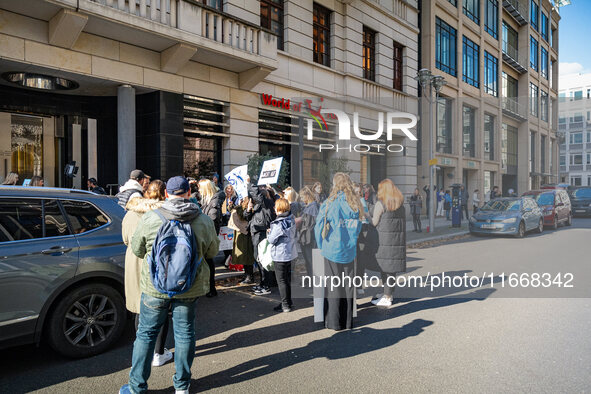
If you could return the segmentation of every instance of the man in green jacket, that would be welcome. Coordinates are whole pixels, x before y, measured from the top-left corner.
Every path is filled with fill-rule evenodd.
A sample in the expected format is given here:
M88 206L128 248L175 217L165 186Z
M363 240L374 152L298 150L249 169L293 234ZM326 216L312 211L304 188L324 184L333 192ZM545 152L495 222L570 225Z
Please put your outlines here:
M195 351L195 304L197 297L204 295L209 291L209 267L203 262L207 258L212 258L218 253L219 241L212 221L207 215L201 214L198 206L190 201L190 189L188 181L184 177L176 176L167 181L167 201L161 206L160 211L166 219L190 223L196 238L199 258L201 262L192 286L188 291L172 298L156 290L152 283L146 257L152 251L152 246L162 222L156 212L150 211L143 215L132 238L131 247L134 254L143 260L140 282L141 300L139 324L134 345L129 382L120 389L120 394L133 393L146 393L156 339L170 308L172 313L175 343L175 363L176 373L173 378L174 386L177 394L188 393L191 376L191 368Z

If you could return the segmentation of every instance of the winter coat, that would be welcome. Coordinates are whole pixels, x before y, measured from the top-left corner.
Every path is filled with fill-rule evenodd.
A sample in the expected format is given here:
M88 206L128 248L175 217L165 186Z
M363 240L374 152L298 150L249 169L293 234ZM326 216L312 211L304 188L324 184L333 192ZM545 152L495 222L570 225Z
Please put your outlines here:
M353 211L347 202L344 192L340 191L333 201L326 200L320 207L315 226L315 236L318 247L325 258L336 263L350 263L355 259L357 250L357 241L361 229L360 212ZM325 239L323 235L326 221L329 226Z
M271 223L269 232L267 236L267 240L271 246L270 253L274 262L288 262L296 259L298 255L296 244L296 225L294 216L289 212L278 214L276 219Z
M266 237L266 230L270 227L270 223L275 219L274 200L270 198L266 198L263 193L258 187L248 183L248 195L252 200L254 206L252 211L245 214L245 218L249 220L249 224L251 235L263 232Z
M314 229L320 205L315 201L314 202L307 204L302 211L300 228L298 234L298 241L302 247L309 247L314 248L316 245L315 237L314 233Z
M422 206L422 200L420 196L416 195L413 194L410 198L410 202L411 214L414 215L419 215L421 214Z
M221 209L224 202L225 196L222 191L219 191L214 194L209 202L205 204L202 198L201 204L203 213L212 219L215 228L216 234L219 234L221 224L222 216Z
M235 226L229 226L234 229L234 233L232 255L232 263L239 265L254 265L254 253L252 239L248 230L248 223L244 218L244 213L241 206L237 206L232 212L232 221Z
M197 206L188 200L180 198L175 198L166 201L161 206L160 211L166 219L184 222L190 222L197 241L197 251L198 257L201 261L193 285L187 292L172 297L178 299L194 299L205 294L210 291L209 278L209 269L203 258L211 259L216 256L219 250L219 240L212 220L206 215L200 213ZM152 251L152 245L162 223L161 219L153 210L143 215L132 238L131 246L134 254L143 260L140 282L140 288L143 293L158 298L170 298L167 294L161 293L154 288L150 276L146 255Z
M393 211L384 210L380 217L376 227L378 238L378 246L376 255L376 259L380 269L382 272L392 274L406 271L406 218L405 209L402 204L397 210Z
M133 252L131 246L131 240L144 213L158 208L162 205L163 201L143 198L133 198L127 203L126 208L127 212L124 217L122 223L122 234L123 242L127 247L125 259L125 273L124 277L125 289L126 308L132 313L139 314L141 293L140 288L140 280L142 264L143 260L137 257Z
M94 186L90 191L96 194L106 195L106 193L105 189L99 186Z
M468 197L469 199L468 191L466 190L462 190L464 191L460 191L461 206L467 206L468 204Z
M129 179L124 185L120 187L120 191L116 196L118 200L118 204L125 209L127 202L132 198L139 197L143 197L143 187L135 180Z
M238 203L238 197L235 195L231 196L230 198L226 198L224 194L224 200L221 206L222 221L221 225L227 225L228 222L232 212L233 207L235 207Z

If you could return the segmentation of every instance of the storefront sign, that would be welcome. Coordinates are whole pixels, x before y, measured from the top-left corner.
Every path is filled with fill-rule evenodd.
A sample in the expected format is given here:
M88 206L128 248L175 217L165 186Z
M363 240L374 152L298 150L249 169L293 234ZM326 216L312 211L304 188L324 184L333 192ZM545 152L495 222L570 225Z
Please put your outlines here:
M267 185L276 184L278 180L279 175L283 159L283 157L272 159L264 162L262 167L258 182L258 185Z

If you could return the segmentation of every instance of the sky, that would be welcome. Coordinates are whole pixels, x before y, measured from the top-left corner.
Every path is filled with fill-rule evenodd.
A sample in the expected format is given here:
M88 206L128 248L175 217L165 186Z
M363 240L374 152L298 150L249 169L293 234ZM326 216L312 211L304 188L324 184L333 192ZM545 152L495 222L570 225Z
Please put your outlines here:
M561 8L560 13L561 19L559 23L559 72L561 77L568 74L591 73L591 45L589 45L591 38L591 0L571 0L572 4Z

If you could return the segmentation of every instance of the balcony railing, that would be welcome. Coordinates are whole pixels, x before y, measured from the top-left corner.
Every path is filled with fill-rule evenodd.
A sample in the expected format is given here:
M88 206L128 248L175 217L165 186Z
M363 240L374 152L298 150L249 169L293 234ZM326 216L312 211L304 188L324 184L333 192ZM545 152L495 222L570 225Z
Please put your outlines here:
M503 6L507 12L511 15L520 26L522 26L528 23L528 6L521 0L503 0Z
M570 122L568 125L568 129L571 131L582 130L584 122L582 121L578 121L580 122Z
M502 109L505 114L511 116L516 119L523 121L527 120L527 111L526 106L519 102L519 99L514 97L502 97Z
M518 72L522 74L527 73L527 57L525 52L520 56L519 50L506 41L503 41L502 45L503 49L503 60Z

